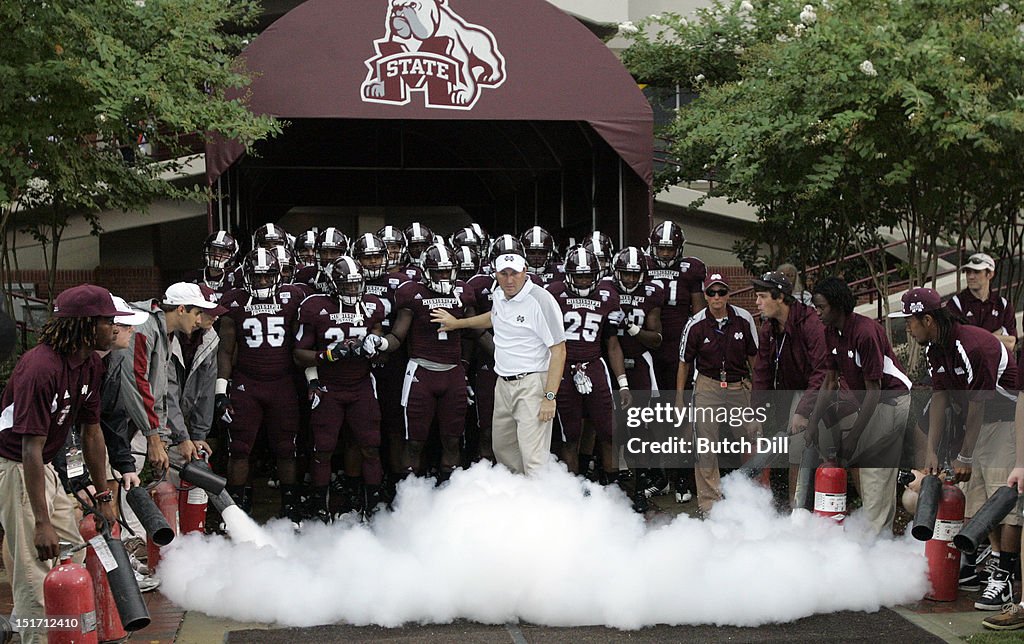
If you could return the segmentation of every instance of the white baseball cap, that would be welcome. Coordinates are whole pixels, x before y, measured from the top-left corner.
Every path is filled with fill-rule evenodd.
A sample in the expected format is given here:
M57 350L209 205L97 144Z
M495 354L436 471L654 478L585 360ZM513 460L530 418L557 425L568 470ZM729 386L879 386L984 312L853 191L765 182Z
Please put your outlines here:
M213 309L219 306L215 303L210 301L206 298L198 285L193 283L181 282L170 285L165 292L162 303L173 306L183 305L187 307L195 307L203 309Z
M149 313L131 307L122 297L111 295L114 305L118 312L125 314L116 317L115 324L129 326L136 326L145 323L149 317Z
M990 255L983 253L975 253L970 256L967 263L962 266L962 270L967 269L975 270L979 271L987 269L995 272L995 263L993 259Z
M504 253L497 256L494 261L495 272L500 272L511 267L516 273L526 271L526 262L524 257L518 254L512 253Z

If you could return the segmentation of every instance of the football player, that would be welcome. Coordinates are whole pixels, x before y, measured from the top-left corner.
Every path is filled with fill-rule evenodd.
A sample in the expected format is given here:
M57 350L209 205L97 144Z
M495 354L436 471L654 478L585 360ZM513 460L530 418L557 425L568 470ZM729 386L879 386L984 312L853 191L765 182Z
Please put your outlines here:
M233 236L226 231L220 230L207 237L204 243L203 254L204 268L188 273L183 281L203 285L214 290L218 296L229 290L241 286L241 272L236 264L239 249L237 242Z
M316 263L300 270L295 277L295 283L306 285L311 293L328 294L333 293L333 283L330 277L333 261L348 251L348 238L336 228L330 226L320 233L317 239L315 250Z

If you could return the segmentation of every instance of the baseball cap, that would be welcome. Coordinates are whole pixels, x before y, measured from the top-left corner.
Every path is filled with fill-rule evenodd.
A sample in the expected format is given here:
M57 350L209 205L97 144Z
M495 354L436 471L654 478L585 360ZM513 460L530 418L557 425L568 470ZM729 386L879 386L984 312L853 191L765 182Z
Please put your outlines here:
M110 292L102 287L89 284L83 284L64 290L55 298L53 312L54 317L83 317L107 317L124 316L129 314L116 310Z
M149 313L135 309L128 304L123 298L111 295L116 310L120 312L120 317L116 320L116 324L130 326L136 326L145 323L149 317Z
M990 270L995 271L995 263L993 259L990 255L983 253L975 253L970 256L967 263L961 267L962 270L967 269L978 270L978 271L987 269Z
M706 279L703 286L704 290L706 290L712 286L716 284L720 284L724 286L729 290L730 286L721 273L713 273Z
M890 313L888 317L893 318L909 317L916 314L930 312L942 308L941 298L935 290L928 288L918 287L909 290L901 296L902 310Z
M511 268L516 272L522 272L526 270L526 262L523 256L513 253L505 253L497 256L494 261L495 267L495 272L500 272L505 269Z
M206 285L200 284L199 287L205 299L217 305L212 309L205 310L204 313L214 316L220 316L226 314L229 310L225 307L218 304L218 293Z
M162 303L173 306L183 305L189 307L197 307L208 311L218 307L216 303L210 302L204 295L198 284L183 282L178 282L169 286L165 292Z
M793 286L789 279L782 273L777 271L772 271L763 274L759 279L756 278L750 281L755 287L759 287L763 289L777 289L787 295L792 295Z

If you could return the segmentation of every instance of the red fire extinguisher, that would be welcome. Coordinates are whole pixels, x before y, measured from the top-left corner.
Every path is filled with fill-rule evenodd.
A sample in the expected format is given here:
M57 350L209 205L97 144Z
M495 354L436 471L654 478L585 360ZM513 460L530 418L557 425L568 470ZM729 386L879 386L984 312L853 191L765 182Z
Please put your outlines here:
M928 567L929 580L933 589L925 597L937 601L955 601L957 597L960 563L960 551L954 546L953 539L963 527L965 510L965 497L963 492L947 478L943 485L932 539L926 542L925 551Z
M836 451L832 448L826 461L816 469L815 480L814 515L833 519L838 523L842 523L846 516L847 490L847 471L836 463Z
M180 520L180 534L186 534L192 532L204 532L208 498L204 489L195 486L185 480L181 480L178 495L178 509ZM201 450L202 465L209 468L208 455Z
M169 526L178 534L178 492L174 485L166 480L164 480L151 489L150 493L154 502L166 519ZM153 572L157 569L160 559L160 547L153 541L151 537L147 537L147 565Z
M85 542L95 544L86 550L85 565L90 575L96 605L95 612L98 639L103 642L119 640L127 637L127 633L123 627L106 573L106 566L113 564L113 556L102 537L95 541L92 540L99 536L93 516L85 516L79 524L80 533ZM115 523L111 530L111 537L120 538L120 527ZM95 550L98 546L100 553Z
M46 631L47 641L53 644L90 644L98 642L97 631L97 614L94 596L93 579L85 566L72 562L70 551L63 551L60 557L60 564L46 575L43 588L46 613L48 618L55 620L56 624L50 624Z

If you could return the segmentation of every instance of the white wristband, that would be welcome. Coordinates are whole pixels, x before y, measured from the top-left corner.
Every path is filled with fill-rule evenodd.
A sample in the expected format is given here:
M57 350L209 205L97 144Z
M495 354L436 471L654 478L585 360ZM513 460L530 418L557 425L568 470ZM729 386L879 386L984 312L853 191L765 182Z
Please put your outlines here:
M628 389L628 377L624 374L617 377L617 381L620 389Z
M627 332L629 336L635 336L639 334L642 329L639 325L633 324L627 328Z
M227 393L228 385L228 380L224 378L217 378L215 382L215 394L219 395Z
M313 366L305 368L304 372L307 383L314 380L318 380L318 370L316 366Z
M383 352L387 352L387 351L389 347L389 343L386 337L382 337L382 342L379 348L379 351Z
M966 457L959 452L955 460L959 461L964 464L969 465L973 464L973 457Z

